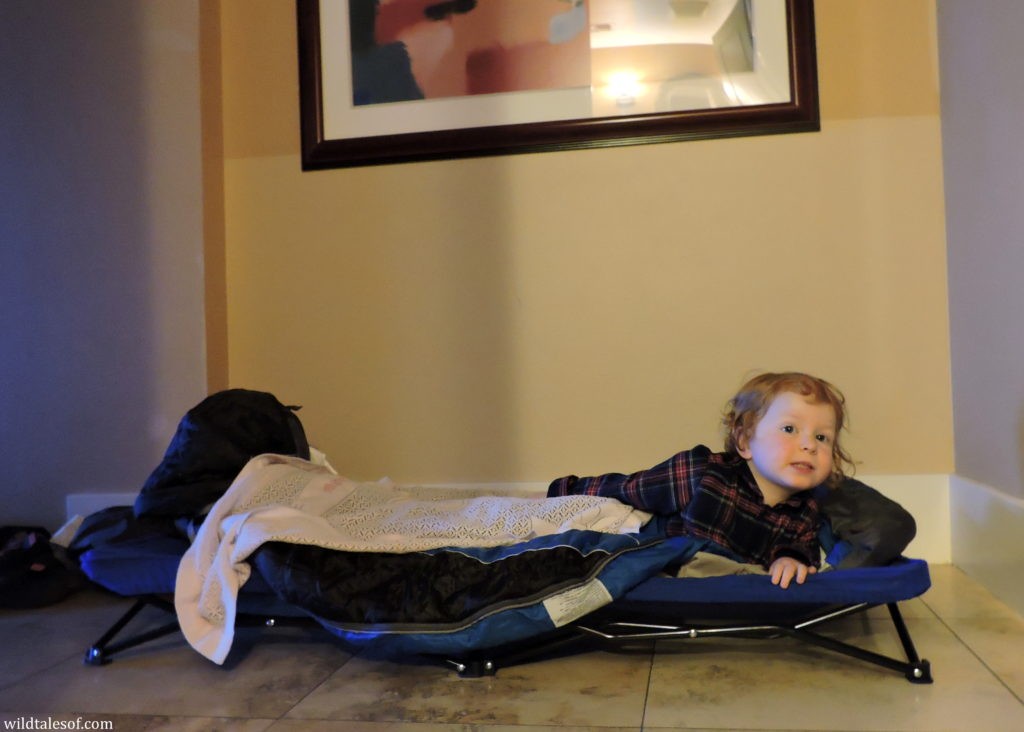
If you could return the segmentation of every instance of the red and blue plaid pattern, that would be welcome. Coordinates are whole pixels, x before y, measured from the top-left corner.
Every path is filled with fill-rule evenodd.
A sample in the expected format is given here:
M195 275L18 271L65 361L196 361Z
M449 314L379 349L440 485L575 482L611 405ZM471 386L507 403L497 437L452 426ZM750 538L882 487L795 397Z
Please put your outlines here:
M629 474L612 473L584 478L571 475L555 480L548 488L548 496L582 494L612 497L640 509L669 518L667 528L670 535L684 535L711 540L744 561L768 567L779 556L791 556L809 565L818 566L820 558L818 535L820 524L819 504L810 491L803 491L774 506L767 505L745 460L733 453L714 453L702 444L691 450L684 451L649 469Z

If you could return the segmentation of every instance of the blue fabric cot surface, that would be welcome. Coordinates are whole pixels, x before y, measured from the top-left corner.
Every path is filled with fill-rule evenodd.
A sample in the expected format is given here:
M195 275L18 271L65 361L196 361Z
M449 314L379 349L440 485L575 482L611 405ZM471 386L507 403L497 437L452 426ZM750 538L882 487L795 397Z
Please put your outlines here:
M181 537L155 535L98 545L80 554L79 564L83 572L91 581L116 594L127 597L135 597L147 595L170 595L174 593L178 566L182 556L189 546L188 539ZM242 593L248 595L269 595L273 592L258 574L254 573L243 587Z
M178 565L182 556L189 546L186 539L167 536L151 536L96 546L84 552L79 559L81 569L89 579L114 593L128 597L152 594L171 594L174 590Z
M662 602L761 604L795 604L840 605L861 603L884 604L908 600L923 594L930 586L930 576L927 563L919 559L902 558L887 566L828 570L812 575L802 584L791 584L786 590L773 585L766 575L734 575L702 578L661 576L649 578L624 594L622 602Z

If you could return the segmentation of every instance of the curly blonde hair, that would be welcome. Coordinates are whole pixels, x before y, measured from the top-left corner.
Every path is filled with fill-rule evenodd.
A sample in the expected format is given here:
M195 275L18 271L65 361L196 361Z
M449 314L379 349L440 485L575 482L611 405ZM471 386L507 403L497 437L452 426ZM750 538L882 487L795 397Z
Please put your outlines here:
M833 468L828 483L831 487L837 485L848 475L852 475L854 468L852 459L842 446L839 438L846 421L845 397L835 386L824 380L801 372L762 373L748 380L727 403L722 422L725 432L725 451L737 453L741 444L750 438L759 422L773 401L780 393L789 392L805 396L815 403L828 404L834 410L836 435L832 445Z

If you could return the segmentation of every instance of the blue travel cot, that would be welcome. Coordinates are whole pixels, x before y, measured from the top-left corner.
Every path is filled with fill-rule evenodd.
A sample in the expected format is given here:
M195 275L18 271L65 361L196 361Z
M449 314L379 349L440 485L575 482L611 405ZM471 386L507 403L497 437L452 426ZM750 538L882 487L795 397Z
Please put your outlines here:
M689 550L682 541L648 536L630 544L628 549L586 549L602 557L574 579L557 578L551 588L463 609L461 618L413 622L371 618L357 622L332 617L331 611L308 601L295 603L266 577L303 571L303 565L322 566L322 549L299 547L305 558L290 555L296 547L270 545L253 558L254 572L240 593L236 626L320 625L354 652L399 660L422 656L448 664L463 676L489 675L511 665L595 649L626 649L658 641L679 641L718 637L797 640L897 672L913 683L931 683L930 663L918 656L898 603L920 596L931 586L928 567L923 560L901 558L887 566L828 570L809 577L805 583L780 590L763 575L734 575L698 578L666 576L656 570ZM96 546L80 555L81 568L93 582L119 595L137 600L86 652L85 662L92 665L106 664L116 653L179 631L172 600L178 564L189 543L183 537L155 536ZM884 605L904 652L904 658L886 656L818 632L826 623ZM556 625L546 603L558 593L590 584L596 579L612 589L615 600L564 625ZM165 624L131 636L125 628L147 606L162 608L170 614ZM638 571L648 576L631 584ZM519 556L538 553L526 549Z

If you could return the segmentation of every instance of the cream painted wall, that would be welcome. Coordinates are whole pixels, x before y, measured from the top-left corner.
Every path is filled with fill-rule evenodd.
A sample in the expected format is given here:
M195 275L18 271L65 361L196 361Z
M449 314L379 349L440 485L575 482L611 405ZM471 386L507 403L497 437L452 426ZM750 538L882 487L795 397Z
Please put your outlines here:
M825 376L845 390L853 413L849 445L865 474L950 473L953 458L940 129L931 0L867 0L820 0L816 3L823 126L817 133L448 161L302 173L299 164L294 4L289 0L223 0L221 5L227 349L230 385L266 389L305 406L301 416L313 440L342 472L358 478L391 477L405 482L541 481L564 473L641 469L697 442L720 443L717 422L722 403L753 369L802 369ZM878 59L900 59L889 69Z

